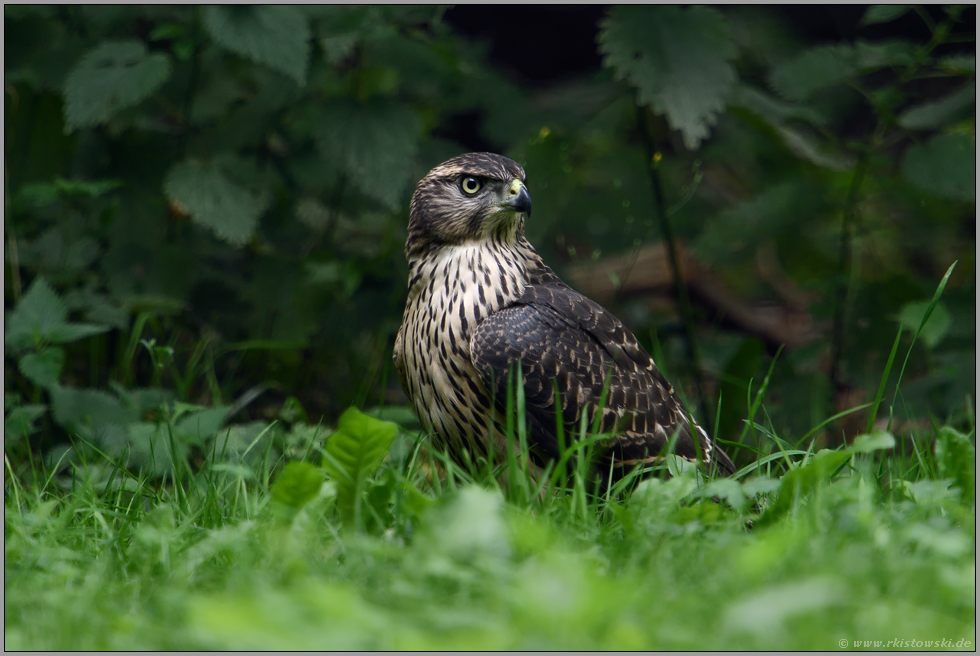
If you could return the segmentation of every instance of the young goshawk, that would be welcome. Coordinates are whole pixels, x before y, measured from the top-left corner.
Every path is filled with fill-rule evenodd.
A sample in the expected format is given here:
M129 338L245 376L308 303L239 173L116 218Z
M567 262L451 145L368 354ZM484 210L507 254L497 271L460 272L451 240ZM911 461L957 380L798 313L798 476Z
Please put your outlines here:
M402 386L438 447L445 447L457 463L489 456L497 463L506 462L508 450L502 424L510 372L520 364L530 451L537 465L561 458L557 425L561 421L566 442L578 438L583 410L591 428L604 388L609 385L599 424L600 432L616 435L604 441L594 466L603 480L618 479L635 467L657 464L673 437L675 454L691 461L701 461L729 474L735 470L730 459L688 415L673 389L631 332L611 313L563 283L541 259L524 235L524 222L532 211L523 168L508 158L488 153L471 153L454 158L433 169L419 183L411 201L406 254L409 265L408 299L394 349L394 359Z

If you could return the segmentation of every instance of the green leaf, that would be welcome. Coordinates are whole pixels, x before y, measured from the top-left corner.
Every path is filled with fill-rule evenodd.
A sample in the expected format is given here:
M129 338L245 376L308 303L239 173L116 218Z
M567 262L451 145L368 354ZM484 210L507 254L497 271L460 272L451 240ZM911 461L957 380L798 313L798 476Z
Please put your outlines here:
M664 5L660 6L620 6L613 8L603 23L599 38L600 51L605 55L605 65L614 69L618 78L627 80L638 89L640 102L650 105L659 113L664 114L672 128L680 130L687 148L694 149L707 137L718 113L723 110L736 81L735 71L730 62L738 54L724 18L718 10L697 6L686 9Z
M105 122L121 110L134 105L151 95L169 78L171 67L169 56L161 53L149 54L142 42L134 40L104 42L85 55L68 74L65 84L65 117L67 130L97 125Z
M975 83L971 81L961 89L937 101L922 104L905 110L898 119L899 125L908 129L935 129L944 127L957 121L969 115L971 108L975 108L976 90Z
M959 134L941 134L924 144L912 146L907 151L903 165L903 174L913 185L925 191L957 200L975 201L976 165L976 146L973 137Z
M753 255L755 245L776 236L784 231L796 229L797 221L805 220L820 211L819 193L807 185L792 182L781 184L765 190L757 196L743 201L723 211L709 221L692 247L693 252L706 260L715 264L732 261L740 252Z
M66 343L76 341L91 336L107 332L111 327L93 324L71 323L67 323L55 327L44 337L49 341L53 343Z
M62 301L43 277L38 276L12 312L7 316L5 324L5 348L18 348L27 346L48 334L55 328L64 324L67 318L67 309Z
M934 449L940 476L944 478L953 478L956 486L960 488L963 498L968 501L975 501L976 496L975 481L975 473L976 460L975 447L968 435L961 433L948 425L939 429Z
M930 348L935 348L947 334L952 324L952 319L950 313L941 302L937 302L933 311L919 334ZM899 315L899 320L904 328L911 330L914 334L919 328L932 301L923 301L904 304Z
M375 99L363 105L350 101L335 101L325 108L317 130L317 144L324 158L330 161L341 163L347 171L350 181L366 195L380 202L389 209L396 210L400 206L416 157L421 123L415 111L403 104L379 99Z
M336 65L351 54L356 44L373 33L382 32L386 27L380 14L378 7L366 5L335 5L320 7L323 13L317 29L320 45L329 63Z
M794 100L803 100L819 89L845 81L856 69L856 54L854 48L847 46L834 46L819 46L806 51L795 58L779 65L773 69L770 80L773 87L781 96Z
M774 68L770 80L773 87L783 97L793 100L804 100L818 90L844 82L865 72L892 66L908 66L914 62L914 45L904 41L889 41L876 43L858 42L855 46L845 45L832 45L815 47Z
M38 353L29 353L20 359L18 365L20 372L37 385L43 388L58 386L65 359L65 352L60 348L55 347L45 349Z
M974 75L976 59L975 55L953 55L939 60L939 66L945 70L966 75Z
M107 425L126 426L138 420L139 416L138 409L128 408L116 397L100 390L57 386L49 390L51 395L53 416L57 423L68 430L82 432L87 438L92 436L92 428Z
M871 433L860 435L855 437L850 447L844 450L845 453L870 453L874 451L894 448L896 443L894 436L887 432L880 430L876 430Z
M322 470L309 463L303 462L291 462L286 464L271 488L271 493L274 500L297 510L316 497L320 490L324 480L324 475Z
M43 277L38 277L13 311L7 317L5 329L5 347L9 349L17 349L46 342L65 343L107 331L108 326L66 323L68 309L65 304L52 289Z
M743 491L741 484L733 479L728 478L711 481L705 486L703 496L709 498L716 497L726 500L731 507L737 509L741 509L746 504L746 495Z
M338 427L326 442L323 466L337 485L337 505L346 524L358 524L360 520L361 497L366 479L381 463L395 438L398 429L396 424L375 419L360 412L354 408L350 408L340 417Z
M215 163L205 163L194 160L187 160L172 168L163 185L167 196L198 223L212 230L217 236L234 245L241 246L249 240L268 204L268 196L261 190L249 189L232 180L225 171Z
M822 450L816 454L808 464L789 471L782 477L775 502L767 510L760 523L768 523L785 514L795 507L798 502L811 493L820 485L828 480L838 468L850 459L851 454L839 451Z
M284 5L254 5L250 6L210 5L202 9L203 24L215 41L229 50L292 77L301 86L305 85L309 53L310 29L305 15L295 7Z
M871 5L861 20L861 25L868 25L889 22L898 18L908 12L910 6L904 5Z
M229 408L223 407L210 408L194 412L180 419L175 428L175 432L184 440L192 444L202 444L206 440L214 437L227 418Z
M34 423L46 410L48 406L42 405L23 405L13 409L5 416L5 424L4 437L5 441L25 437L37 431Z

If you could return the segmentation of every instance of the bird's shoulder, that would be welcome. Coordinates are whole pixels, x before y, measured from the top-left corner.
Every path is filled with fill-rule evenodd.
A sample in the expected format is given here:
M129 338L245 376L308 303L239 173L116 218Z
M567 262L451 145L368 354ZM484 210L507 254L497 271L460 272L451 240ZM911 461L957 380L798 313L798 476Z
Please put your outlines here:
M636 366L647 371L657 371L653 361L635 337L616 316L600 305L567 285L548 270L538 283L526 286L521 296L509 308L514 316L520 316L526 321L536 320L556 327L560 323L564 329L570 329L586 333L603 347L617 364ZM507 315L502 315L495 320L507 323ZM491 322L496 318L491 316Z

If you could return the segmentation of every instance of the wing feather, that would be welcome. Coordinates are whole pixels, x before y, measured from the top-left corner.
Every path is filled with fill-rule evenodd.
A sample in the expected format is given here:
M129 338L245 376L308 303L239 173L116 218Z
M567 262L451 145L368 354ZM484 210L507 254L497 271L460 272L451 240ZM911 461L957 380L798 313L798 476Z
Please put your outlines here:
M470 349L473 364L502 407L508 390L507 373L520 362L527 419L532 439L545 456L558 459L557 418L559 414L566 436L576 436L583 410L591 427L608 377L607 399L599 423L600 432L620 431L597 464L608 469L610 459L617 478L636 465L655 463L676 432L675 454L690 460L708 459L730 473L735 470L728 456L714 445L700 426L694 425L697 447L686 412L674 391L644 349L619 320L602 307L558 281L528 286L519 301L481 321L471 338Z

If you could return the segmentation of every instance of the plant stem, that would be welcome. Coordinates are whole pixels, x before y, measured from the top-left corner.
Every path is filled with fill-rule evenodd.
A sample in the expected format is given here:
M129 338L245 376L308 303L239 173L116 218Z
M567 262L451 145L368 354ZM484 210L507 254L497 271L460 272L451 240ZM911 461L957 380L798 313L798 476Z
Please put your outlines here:
M707 423L712 415L708 410L697 338L696 324L690 302L687 285L683 273L678 252L676 234L667 209L658 169L660 156L648 125L646 110L635 100L638 127L646 148L649 175L653 196L654 211L659 217L667 247L670 265L678 301L679 310L685 329L688 365L693 374L702 420ZM713 430L717 427L709 427Z
M843 211L839 250L839 260L835 296L835 306L832 333L832 349L830 377L835 393L840 391L844 385L841 363L845 339L844 328L849 297L852 291L850 271L853 263L853 236L857 215L857 198L866 173L868 157L868 153L865 151L860 154L848 192Z

